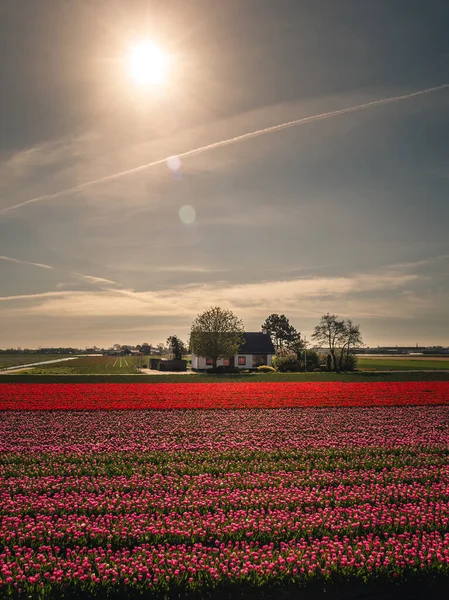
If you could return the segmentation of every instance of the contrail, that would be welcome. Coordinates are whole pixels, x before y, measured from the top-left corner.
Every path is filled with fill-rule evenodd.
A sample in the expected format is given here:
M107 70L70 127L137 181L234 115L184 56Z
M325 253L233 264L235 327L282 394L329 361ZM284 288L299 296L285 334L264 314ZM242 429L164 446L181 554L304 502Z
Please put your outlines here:
M106 284L121 285L116 282L112 280L104 278L87 275L77 272L66 271L50 265L46 264L29 261L1 255L0 260L20 264L51 270L62 271L69 275L84 279L90 282L98 284Z
M45 264L28 261L14 258L6 256L0 256L0 260L1 260L14 263L27 265L32 266L34 266L38 268L42 268L52 270L55 268L51 266L46 264Z
M227 139L211 143L207 145L178 154L177 158L185 158L197 155L215 149L251 139L255 137L312 122L362 110L379 105L405 100L449 88L449 82L438 86L416 91L411 93L380 99L349 107L294 120L246 133ZM133 174L165 163L172 157L166 157L161 159L93 180L88 181L55 193L39 196L0 210L0 214L8 212L33 203L65 196L82 190L91 186L115 180L124 176Z

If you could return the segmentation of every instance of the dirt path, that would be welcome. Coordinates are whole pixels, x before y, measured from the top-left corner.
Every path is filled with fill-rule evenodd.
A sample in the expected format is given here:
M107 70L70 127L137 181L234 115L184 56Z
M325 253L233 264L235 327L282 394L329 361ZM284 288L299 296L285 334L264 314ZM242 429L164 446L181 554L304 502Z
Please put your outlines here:
M192 375L196 374L195 372L190 370L186 371L162 371L142 368L140 371L141 374L150 375L158 375L162 376L167 375Z

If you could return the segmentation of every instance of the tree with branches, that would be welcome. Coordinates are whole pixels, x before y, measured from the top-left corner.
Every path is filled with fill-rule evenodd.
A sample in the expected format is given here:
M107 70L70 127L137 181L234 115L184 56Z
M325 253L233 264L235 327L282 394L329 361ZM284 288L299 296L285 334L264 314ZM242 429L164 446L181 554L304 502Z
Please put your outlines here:
M290 323L288 318L283 314L271 314L265 321L262 326L262 329L266 329L269 334L270 335L277 354L282 353L283 350L290 349L296 353L299 348L300 342L300 334Z
M334 371L339 372L339 362L337 358L337 349L341 347L345 333L345 325L343 320L339 319L337 315L327 313L321 317L319 324L315 326L314 332L311 337L318 344L324 345L329 348L329 351L332 358L332 367Z
M244 342L244 333L243 322L234 315L230 310L217 307L212 307L196 317L191 326L190 339L190 347L192 352L197 355L211 358L213 361L213 367L216 368L218 359L232 356L237 354L239 348Z
M339 365L340 370L343 370L344 366L349 364L349 357L353 349L363 344L363 340L360 331L360 326L353 323L352 319L348 319L344 322L345 328L342 347L341 346Z
M182 360L182 357L187 354L187 350L186 346L182 340L176 335L172 335L167 338L166 345L168 349L170 354L174 359L178 360Z
M359 325L355 325L350 319L347 320L339 319L337 315L327 313L321 317L319 324L315 328L311 338L318 344L324 345L329 349L333 371L339 372L344 369L345 364L349 364L349 357L351 350L363 343Z

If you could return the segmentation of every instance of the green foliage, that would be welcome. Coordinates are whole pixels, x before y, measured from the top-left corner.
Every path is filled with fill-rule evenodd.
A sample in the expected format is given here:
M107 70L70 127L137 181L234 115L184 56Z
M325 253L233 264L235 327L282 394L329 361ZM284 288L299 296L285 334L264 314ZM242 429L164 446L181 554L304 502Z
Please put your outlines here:
M295 354L297 359L300 360L305 348L303 340L302 340L299 331L294 337L292 341L288 343L287 347L289 351L294 353Z
M291 372L297 372L301 371L301 362L297 360L295 355L290 354L286 356L275 356L273 359L273 365L277 371L282 373Z
M307 371L311 371L317 368L319 368L320 364L320 357L318 353L316 351L312 350L307 350L305 354L306 356L307 367L306 369ZM302 353L302 366L304 366L304 350Z
M276 369L270 366L266 365L260 365L257 369L258 372L263 373L272 373L276 372Z
M298 343L299 335L297 331L289 322L289 321L285 315L271 314L265 321L262 326L262 328L267 330L270 335L277 352L282 349L291 347L293 345Z
M188 353L186 346L178 336L174 335L168 337L166 343L170 353L174 359L178 360L182 360L182 357Z
M342 366L344 371L353 371L357 366L357 356L351 353L347 354L345 354L343 359Z
M225 366L219 365L221 366L214 367L206 371L206 375L211 374L237 374L241 371L236 367Z
M239 319L229 310L218 307L212 307L198 316L191 325L190 342L190 346L192 353L201 356L209 357L213 359L215 369L218 358L228 357L237 354L239 346L244 342L244 330L242 321Z
M328 371L331 371L332 369L332 358L331 354L327 354L326 357L326 364Z

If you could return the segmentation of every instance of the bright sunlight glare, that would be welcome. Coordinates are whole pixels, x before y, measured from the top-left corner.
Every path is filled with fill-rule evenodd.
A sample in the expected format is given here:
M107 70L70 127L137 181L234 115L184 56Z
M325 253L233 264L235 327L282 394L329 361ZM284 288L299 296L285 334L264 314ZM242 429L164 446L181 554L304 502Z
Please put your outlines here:
M160 84L165 80L168 63L168 57L161 48L147 39L136 43L132 49L129 56L129 63L130 73L135 82L143 86L148 86Z

